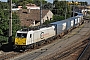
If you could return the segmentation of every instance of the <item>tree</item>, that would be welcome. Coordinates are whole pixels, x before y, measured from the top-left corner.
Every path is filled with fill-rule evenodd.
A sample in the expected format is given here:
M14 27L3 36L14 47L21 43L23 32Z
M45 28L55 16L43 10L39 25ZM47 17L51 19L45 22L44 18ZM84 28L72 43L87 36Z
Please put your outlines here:
M53 3L54 7L55 6L52 11L55 15L57 15L65 17L65 13L66 14L66 18L69 18L71 13L70 12L70 6L69 6L67 1L61 1L55 0Z
M8 7L8 3L3 3L3 2L0 2L1 5L0 5L0 41L4 39L4 40L7 40L8 37L9 37L9 11L8 11L8 8L7 9L5 8L6 7L6 4L7 4L7 7ZM20 21L16 13L13 13L12 25L13 27L12 27L12 31L13 31L13 37L15 37L15 35L17 30L20 29L20 25L19 24L21 23L19 22ZM4 5L5 5L5 6ZM3 6L3 7L2 6Z
M15 37L16 33L17 30L21 29L19 17L18 17L16 12L14 12L12 16L13 17L12 20L12 28L13 32L12 30L13 34L12 33L13 39Z
M32 0L27 0L28 3L32 3L34 1Z
M53 4L51 3L45 3L47 4L43 4L42 8L44 9L48 9L52 10L53 8Z
M53 18L54 22L57 21L59 21L64 20L64 16L54 15Z
M18 0L12 0L12 3L18 3L20 1Z
M0 9L7 9L8 7L8 3L4 2L0 2Z
M48 21L50 20L46 20L43 24L47 24L46 25L53 22L64 20L64 16L54 15L53 16L53 20Z
M89 5L88 4L88 2L79 2L81 6Z
M26 6L26 4L30 3L27 1L19 1L19 3L16 3L17 5Z
M40 7L41 1L43 5L47 3L47 1L43 0L33 0L33 3L37 5L38 7L39 5Z

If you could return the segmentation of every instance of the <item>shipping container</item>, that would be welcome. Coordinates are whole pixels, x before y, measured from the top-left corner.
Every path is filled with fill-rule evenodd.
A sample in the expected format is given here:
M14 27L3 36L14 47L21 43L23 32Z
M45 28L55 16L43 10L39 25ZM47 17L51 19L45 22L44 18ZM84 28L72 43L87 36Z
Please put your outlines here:
M61 20L63 21L58 21L53 23L49 23L54 26L55 26L56 34L57 35L61 34L61 33L67 29L67 25L66 27L67 23L67 21L65 20Z

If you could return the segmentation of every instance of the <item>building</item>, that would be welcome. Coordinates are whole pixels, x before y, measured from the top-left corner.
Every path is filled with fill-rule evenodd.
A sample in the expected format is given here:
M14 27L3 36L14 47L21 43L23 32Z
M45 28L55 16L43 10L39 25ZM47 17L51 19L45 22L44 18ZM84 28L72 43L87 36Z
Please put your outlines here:
M89 12L90 10L90 5L87 5L86 7Z
M21 26L33 26L40 25L40 9L22 9L17 12L17 13L19 16L21 22ZM49 10L42 10L42 15L41 22L43 23L47 20L51 20L53 16L53 13Z
M40 9L40 7L35 5L36 4L28 3L30 4L26 4L26 8L29 9ZM22 6L18 6L19 9L22 9Z
M27 9L40 9L40 7L39 7L34 4L31 3L26 5Z

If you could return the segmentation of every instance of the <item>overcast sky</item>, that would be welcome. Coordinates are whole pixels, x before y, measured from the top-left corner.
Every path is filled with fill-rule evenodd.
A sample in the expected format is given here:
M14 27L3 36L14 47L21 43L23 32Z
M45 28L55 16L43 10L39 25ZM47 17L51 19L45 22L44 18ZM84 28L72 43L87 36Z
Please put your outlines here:
M87 4L90 4L90 0L66 0L69 1L77 1L81 2L79 1L85 2L85 1L89 3ZM53 2L53 0L46 0L49 2ZM7 0L0 0L1 1L7 2Z

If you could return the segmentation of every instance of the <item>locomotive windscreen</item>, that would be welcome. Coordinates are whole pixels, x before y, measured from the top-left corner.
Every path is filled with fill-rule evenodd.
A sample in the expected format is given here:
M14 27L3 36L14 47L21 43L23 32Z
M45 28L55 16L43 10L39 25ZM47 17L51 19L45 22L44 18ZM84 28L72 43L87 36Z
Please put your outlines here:
M17 33L17 36L16 37L26 38L27 36L27 34L25 33Z

